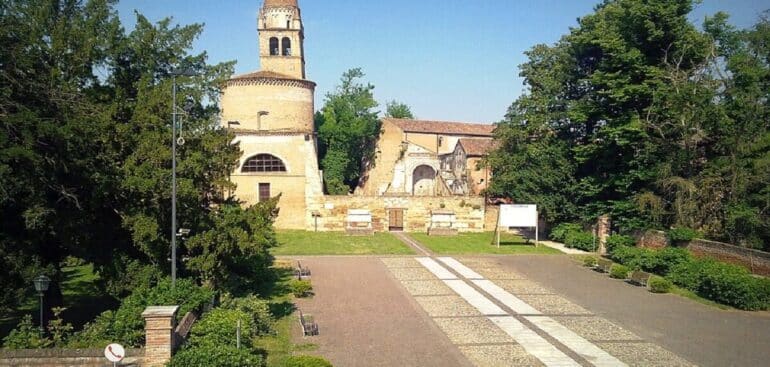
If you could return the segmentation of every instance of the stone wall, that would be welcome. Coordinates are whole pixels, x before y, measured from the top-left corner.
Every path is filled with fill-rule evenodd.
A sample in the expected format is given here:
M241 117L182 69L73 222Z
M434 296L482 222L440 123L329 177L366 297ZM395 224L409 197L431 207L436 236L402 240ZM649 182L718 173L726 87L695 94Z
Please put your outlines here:
M23 366L38 367L68 367L72 366L95 367L111 367L114 365L105 358L103 349L30 349L12 350L0 349L0 367L19 367ZM127 356L120 365L123 366L141 366L144 356L144 349L127 349Z
M693 255L701 257L710 257L724 262L736 264L744 266L749 269L752 273L765 276L770 276L770 253L752 249L741 247L719 242L700 239L696 239L687 243L684 247L688 249Z
M461 232L480 232L485 230L485 214L484 199L480 197L426 197L404 196L325 196L323 205L317 210L320 215L318 219L318 231L344 231L346 227L346 218L349 209L367 209L371 212L373 229L377 232L389 231L389 209L404 209L404 230L410 232L427 232L430 225L430 210L438 210L451 211L455 213L456 221L452 226Z

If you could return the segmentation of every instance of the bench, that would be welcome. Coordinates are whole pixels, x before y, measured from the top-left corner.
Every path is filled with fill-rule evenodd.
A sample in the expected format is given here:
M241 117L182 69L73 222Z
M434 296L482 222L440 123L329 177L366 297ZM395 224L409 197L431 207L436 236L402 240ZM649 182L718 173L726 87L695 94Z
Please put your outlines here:
M608 273L613 263L612 261L603 258L599 258L601 259L598 259L597 265L595 269L601 272Z
M309 277L311 276L311 272L309 268L307 267L302 267L300 261L297 261L297 267L298 268L294 269L294 273L298 278L300 281L304 277Z
M299 316L300 322L304 336L312 336L319 335L319 331L317 323L313 319L312 315L304 315L301 310L297 310L299 311Z
M640 286L645 286L646 288L649 278L650 280L651 274L643 271L638 270L634 270L631 274L629 280L630 283L636 284Z

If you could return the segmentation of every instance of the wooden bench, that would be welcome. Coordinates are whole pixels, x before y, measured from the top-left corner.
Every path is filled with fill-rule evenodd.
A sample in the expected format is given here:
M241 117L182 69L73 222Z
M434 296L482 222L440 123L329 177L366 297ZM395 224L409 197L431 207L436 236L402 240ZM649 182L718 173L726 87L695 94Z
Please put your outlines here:
M301 263L297 260L297 268L293 270L295 274L300 281L304 277L309 277L311 276L311 272L309 268L307 267L302 267Z
M612 261L603 258L599 258L597 262L597 265L595 269L601 272L608 273L613 263Z
M627 280L631 283L646 287L649 280L651 276L651 274L643 271L638 270L634 270L631 274L629 280Z
M312 315L305 315L298 309L300 322L304 336L312 336L319 335L319 329L317 323L313 319Z

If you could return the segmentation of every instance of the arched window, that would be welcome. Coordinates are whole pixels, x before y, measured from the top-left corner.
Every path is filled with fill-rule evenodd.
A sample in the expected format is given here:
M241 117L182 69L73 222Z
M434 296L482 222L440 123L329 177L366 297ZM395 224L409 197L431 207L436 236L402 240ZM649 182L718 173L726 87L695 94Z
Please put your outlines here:
M282 55L285 56L291 56L291 41L288 37L284 37L282 40Z
M271 37L269 41L270 55L276 56L279 55L279 41L277 37Z
M285 172L287 171L286 167L281 159L270 154L258 154L250 158L245 161L242 167L242 172Z

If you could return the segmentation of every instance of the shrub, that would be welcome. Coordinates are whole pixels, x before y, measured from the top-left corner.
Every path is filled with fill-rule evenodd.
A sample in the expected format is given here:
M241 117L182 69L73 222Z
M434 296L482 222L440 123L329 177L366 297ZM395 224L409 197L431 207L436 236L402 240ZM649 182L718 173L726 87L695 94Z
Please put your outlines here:
M263 366L264 364L261 354L256 354L251 350L244 348L239 349L232 345L222 345L202 344L204 345L187 346L175 354L166 366L169 367L208 367L212 366L225 367Z
M717 263L711 270L702 274L703 278L697 290L698 293L705 297L720 303L728 305L745 310L762 310L770 307L770 280L763 278L754 278L745 268L731 264Z
M620 279L626 279L627 276L629 271L629 268L623 265L617 264L613 264L610 269L610 273L609 274L611 278Z
M696 230L689 228L680 227L682 228L672 228L667 232L667 236L669 240L672 244L676 244L684 242L690 241L698 236L700 234Z
M210 302L213 296L213 291L195 284L191 279L178 279L173 290L169 278L165 278L153 287L143 286L135 289L133 293L121 301L120 307L114 312L108 311L97 317L95 321L87 325L84 330L74 335L71 344L83 347L98 347L99 343L92 345L88 343L109 340L119 340L128 347L139 347L145 342L144 321L140 315L147 306L179 305L178 318L183 317L187 312L195 310L200 311L204 305Z
M566 246L571 248L575 248L586 251L595 251L595 245L594 236L590 232L580 231L574 231L568 233L566 237L564 242Z
M653 251L657 258L655 263L655 267L648 270L646 270L664 276L670 273L672 268L686 262L691 261L691 254L685 249L679 248L667 247L660 250Z
M627 246L617 246L612 248L612 250L608 252L609 257L614 261L622 264L626 264L629 266L633 266L629 264L637 264L641 262L641 258L643 250L639 248Z
M672 287L672 283L668 280L664 278L658 277L651 277L648 283L650 291L654 293L668 293Z
M553 228L550 233L549 238L554 241L559 242L565 242L566 236L570 232L582 231L582 226L578 224L574 223L561 223Z
M292 279L289 283L289 288L292 293L296 297L305 297L312 294L312 285L309 280L304 280Z
M250 294L249 296L240 298L233 298L228 296L224 296L221 302L221 308L232 309L241 311L251 316L256 334L261 335L265 335L273 333L274 318L270 311L268 302Z
M21 320L15 329L12 330L4 339L3 347L11 349L30 349L45 348L51 346L52 342L49 338L40 338L39 328L33 325L31 315L25 315Z
M606 240L606 247L608 252L611 252L615 248L619 246L631 246L631 247L635 246L636 242L635 238L630 236L622 235L609 235Z
M244 312L239 310L221 308L221 307L213 310L205 314L203 318L194 324L190 332L190 338L188 343L193 346L204 344L223 345L235 345L238 321L241 321L241 340L250 340L256 333L256 329L253 323L251 316Z
M598 261L596 257L591 256L587 256L583 258L583 265L587 267L594 267L597 265Z
M330 362L323 358L315 356L303 355L297 356L291 356L286 359L283 365L285 367L331 367L333 366Z

